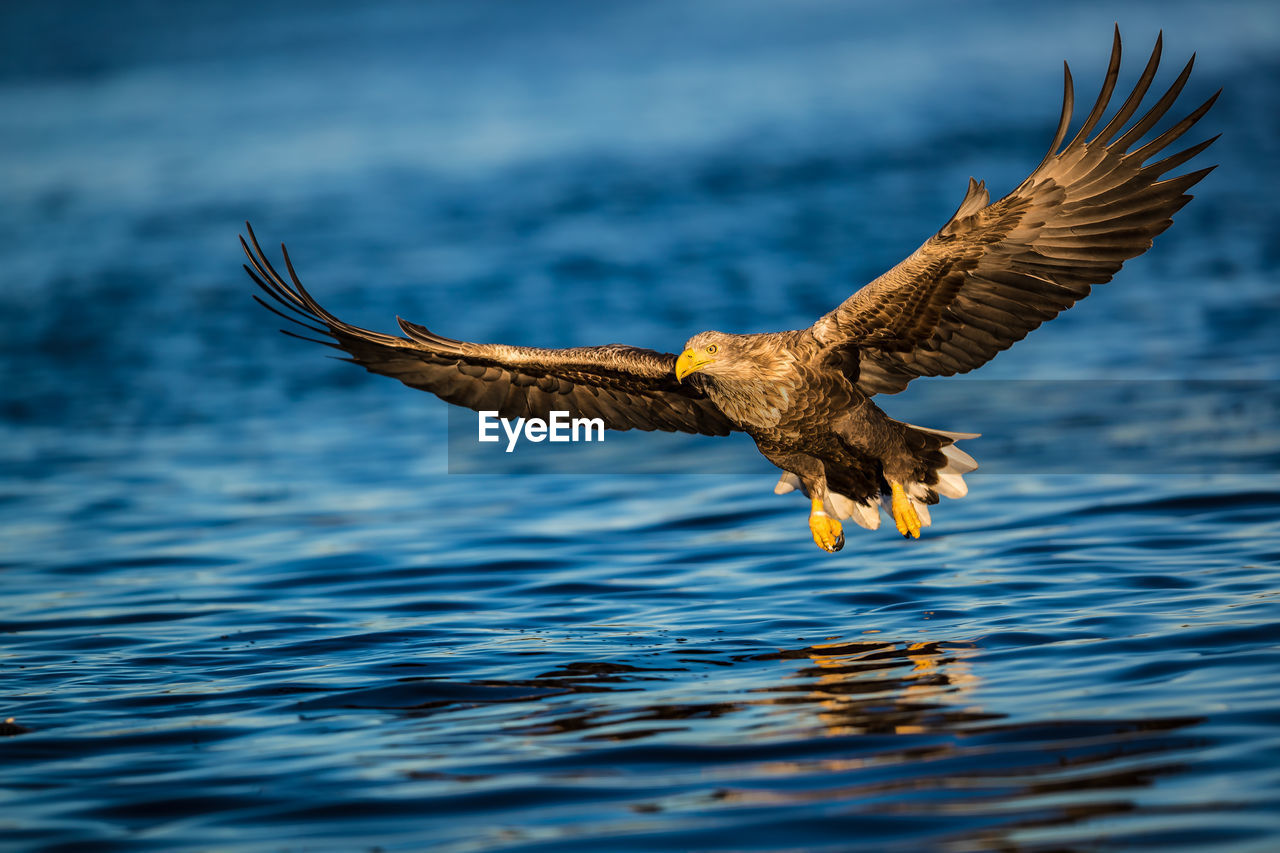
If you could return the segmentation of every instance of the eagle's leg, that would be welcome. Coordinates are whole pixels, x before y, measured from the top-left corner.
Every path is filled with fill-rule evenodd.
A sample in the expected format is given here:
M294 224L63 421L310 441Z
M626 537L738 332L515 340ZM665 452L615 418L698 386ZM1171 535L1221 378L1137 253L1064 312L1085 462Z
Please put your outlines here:
M823 463L814 457L761 443L757 438L757 444L763 455L785 473L779 484L778 493L785 493L798 486L811 501L809 525L815 543L827 552L838 552L844 545L843 528L838 518L831 517L825 510L828 491Z
M890 481L893 515L898 532L905 537L919 538L922 525L915 509L911 503L902 484L896 481Z
M815 543L824 550L830 552L839 551L844 545L844 538L842 526L838 519L830 517L824 510L824 500L819 497L813 497L811 503L811 511L809 519L809 524Z

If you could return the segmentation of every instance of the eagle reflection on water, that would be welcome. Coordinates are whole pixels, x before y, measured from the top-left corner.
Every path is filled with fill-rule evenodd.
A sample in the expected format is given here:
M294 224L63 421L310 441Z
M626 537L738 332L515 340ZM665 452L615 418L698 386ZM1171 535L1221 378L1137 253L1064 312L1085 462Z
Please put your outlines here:
M506 700L505 731L531 738L530 758L444 770L435 755L409 776L480 789L513 773L541 775L543 785L565 785L568 771L575 787L625 790L623 802L592 805L593 833L661 831L674 818L714 819L728 811L762 806L795 810L794 821L842 819L860 827L884 819L918 822L921 844L965 839L966 844L1006 845L1014 832L1042 832L1133 810L1135 793L1178 769L1177 753L1202 743L1184 730L1201 721L1194 718L1022 721L984 711L978 698L984 685L972 662L983 649L973 643L858 639L763 653L680 647L628 663L599 660L568 662L523 682L485 682L486 686L524 692ZM448 728L460 723L443 705L402 710ZM624 769L639 764L657 767L633 790ZM710 695L698 672L712 671L720 692Z

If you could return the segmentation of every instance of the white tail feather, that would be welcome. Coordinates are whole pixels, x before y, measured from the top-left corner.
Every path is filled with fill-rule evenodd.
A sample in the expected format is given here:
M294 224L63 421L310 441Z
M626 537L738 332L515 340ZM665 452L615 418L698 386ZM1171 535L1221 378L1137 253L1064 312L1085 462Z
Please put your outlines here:
M935 488L939 494L949 498L956 499L964 497L967 493L967 485L959 473L948 473L945 469L938 474L939 478Z
M942 449L943 454L948 458L948 464L943 470L950 473L963 474L976 470L979 466L972 456L954 445L950 445Z
M878 529L880 522L879 516L876 510L876 501L872 500L864 503L856 502L844 495L832 492L828 494L824 502L824 510L829 515L841 520L850 520L862 527L872 530Z
M789 472L784 472L774 488L775 495L782 495L794 491L800 487L801 483L799 478L795 475Z
M860 526L870 530L877 530L881 523L876 502L855 504L855 512L851 519Z
M853 506L852 501L843 495L835 493L829 493L825 502L825 506L830 514L834 515L838 519L846 519L851 517L853 512Z
M877 530L880 525L880 517L877 511L877 503L872 500L864 503L851 502L852 511L850 517L857 525L870 530Z
M953 444L941 449L948 463L943 468L937 469L938 482L934 487L939 494L953 499L963 498L967 493L968 487L962 476L977 469L979 464L969 454Z
M914 498L910 498L910 503L916 512L922 527L926 527L931 525L931 516L927 504Z
M916 501L915 498L908 498L917 518L920 519L920 527L925 528L933 523L932 517L929 517L929 505L923 501Z

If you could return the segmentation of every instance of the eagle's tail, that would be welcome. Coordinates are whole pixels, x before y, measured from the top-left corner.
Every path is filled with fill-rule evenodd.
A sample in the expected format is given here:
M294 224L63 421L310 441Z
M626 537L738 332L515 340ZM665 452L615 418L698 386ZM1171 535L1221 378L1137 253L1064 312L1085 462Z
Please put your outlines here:
M962 476L977 469L979 464L967 453L956 445L957 441L978 438L980 434L953 432L926 428L900 422L894 422L909 430L925 434L919 443L922 449L919 466L920 478L903 484L906 498L918 517L921 528L932 524L928 506L938 502L939 494L951 498L962 498L969 490ZM865 529L877 530L881 523L881 508L891 521L895 520L891 491L857 500L833 490L826 495L824 510L829 516L842 520L851 520ZM776 494L784 494L798 489L809 495L799 477L784 470L774 490Z
M942 455L942 464L936 464L936 454L930 456L931 461L923 466L925 476L915 481L903 484L907 499L919 517L920 526L930 526L931 520L928 505L937 503L939 495L956 499L966 496L968 488L962 476L979 468L977 462L967 453L956 445L957 441L977 438L980 434L955 432L934 429L903 423L908 429L927 434L933 439L929 443ZM894 519L891 494L881 494L880 505L889 518Z

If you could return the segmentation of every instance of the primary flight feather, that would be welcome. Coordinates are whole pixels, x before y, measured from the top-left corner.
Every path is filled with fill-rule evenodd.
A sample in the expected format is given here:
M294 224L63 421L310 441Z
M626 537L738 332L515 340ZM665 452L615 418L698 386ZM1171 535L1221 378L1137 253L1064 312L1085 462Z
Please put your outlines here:
M775 492L799 489L811 500L809 524L815 543L831 552L844 546L842 518L876 530L882 506L903 536L918 537L940 495L956 498L967 492L962 476L978 466L955 442L977 436L912 426L889 418L869 399L877 393L897 393L918 376L947 376L975 369L1112 278L1125 261L1147 250L1212 166L1165 178L1212 143L1217 137L1165 154L1208 110L1217 94L1143 145L1135 147L1169 111L1190 76L1194 55L1166 92L1135 120L1160 64L1161 38L1131 93L1100 130L1118 78L1122 46L1117 28L1102 91L1079 129L1065 145L1074 102L1071 73L1065 66L1064 100L1057 132L1043 161L1015 190L992 205L983 182L973 181L952 219L907 258L806 329L750 336L707 331L688 339L680 355L621 345L551 349L465 342L444 337L401 319L402 338L348 325L324 309L302 285L282 244L288 281L277 272L248 227L246 271L285 311L258 301L349 354L351 361L461 406L510 418L548 418L553 410L601 420L610 429L661 430L713 435L744 431L783 473Z

